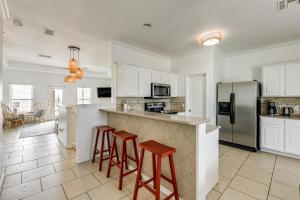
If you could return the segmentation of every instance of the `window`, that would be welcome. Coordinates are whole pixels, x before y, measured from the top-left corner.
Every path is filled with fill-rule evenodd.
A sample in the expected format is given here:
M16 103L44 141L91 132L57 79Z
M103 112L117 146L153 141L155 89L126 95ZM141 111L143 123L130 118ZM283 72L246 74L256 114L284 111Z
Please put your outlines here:
M77 104L91 104L92 96L92 89L90 88L83 88L79 87L78 89L77 87Z
M10 105L13 109L15 111L20 113L24 112L28 112L31 111L31 108L33 100L33 87L32 85L16 84L11 84L10 87Z

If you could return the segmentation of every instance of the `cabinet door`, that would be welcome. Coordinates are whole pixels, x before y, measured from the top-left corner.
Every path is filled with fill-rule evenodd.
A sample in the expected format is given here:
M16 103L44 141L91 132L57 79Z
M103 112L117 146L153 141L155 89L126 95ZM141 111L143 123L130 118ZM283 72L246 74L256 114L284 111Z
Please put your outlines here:
M160 75L160 83L166 84L170 84L169 81L169 73L161 72Z
M161 83L161 73L158 71L151 71L151 79L152 83Z
M264 67L262 71L263 71L263 96L268 97L285 96L285 66L281 65L274 65L276 66L272 66Z
M171 97L177 97L178 95L178 78L177 74L174 74L170 73L169 76L169 83L171 86Z
M139 96L142 97L150 97L151 95L151 70L145 69L139 69Z
M284 152L284 120L280 119L265 119L261 120L261 148L278 151L283 152Z
M300 63L297 63L293 64L288 64L286 67L286 96L300 96Z
M300 155L300 121L298 120L286 120L285 137L285 152L288 153L296 155Z
M123 88L124 92L123 96L132 97L137 97L138 95L138 83L139 85L138 76L138 68L132 66L126 65L124 65L123 72Z

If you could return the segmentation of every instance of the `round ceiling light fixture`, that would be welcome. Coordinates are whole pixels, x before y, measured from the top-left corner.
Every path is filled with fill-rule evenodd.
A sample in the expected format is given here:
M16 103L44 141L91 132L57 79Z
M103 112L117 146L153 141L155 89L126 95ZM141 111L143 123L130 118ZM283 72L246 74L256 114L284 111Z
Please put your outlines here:
M223 40L224 38L224 36L222 32L220 31L212 31L214 32L209 32L205 33L200 36L198 41L200 45L207 46L212 46L217 44Z

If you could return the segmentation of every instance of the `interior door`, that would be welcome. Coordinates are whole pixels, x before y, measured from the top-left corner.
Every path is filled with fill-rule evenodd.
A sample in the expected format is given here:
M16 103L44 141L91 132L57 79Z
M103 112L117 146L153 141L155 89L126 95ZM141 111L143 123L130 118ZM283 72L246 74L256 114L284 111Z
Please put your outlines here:
M232 92L232 83L220 83L222 84L218 84L218 97L217 95L218 100L217 107L218 105L217 114L217 123L220 127L221 125L220 134L220 140L228 142L232 142L232 125L230 121L230 114L223 114L222 115L220 106L225 103L229 103L230 101L230 96Z
M189 96L188 111L190 115L202 117L206 117L206 82L205 75L201 75L197 76L191 76L189 79Z
M251 81L253 82L247 82L233 83L233 91L235 94L235 122L233 126L233 143L239 144L256 148L257 146L257 106L258 86L257 82Z

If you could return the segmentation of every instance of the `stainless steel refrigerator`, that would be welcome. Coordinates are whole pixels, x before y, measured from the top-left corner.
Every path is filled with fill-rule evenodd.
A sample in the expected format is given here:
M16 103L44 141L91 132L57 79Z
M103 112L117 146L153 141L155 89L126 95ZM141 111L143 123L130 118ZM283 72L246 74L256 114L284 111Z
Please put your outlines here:
M217 124L221 126L220 133L220 143L226 144L250 150L255 151L258 149L258 142L259 137L258 124L258 115L260 112L259 98L260 96L260 86L259 82L255 81L250 81L248 82L222 83L217 83Z

